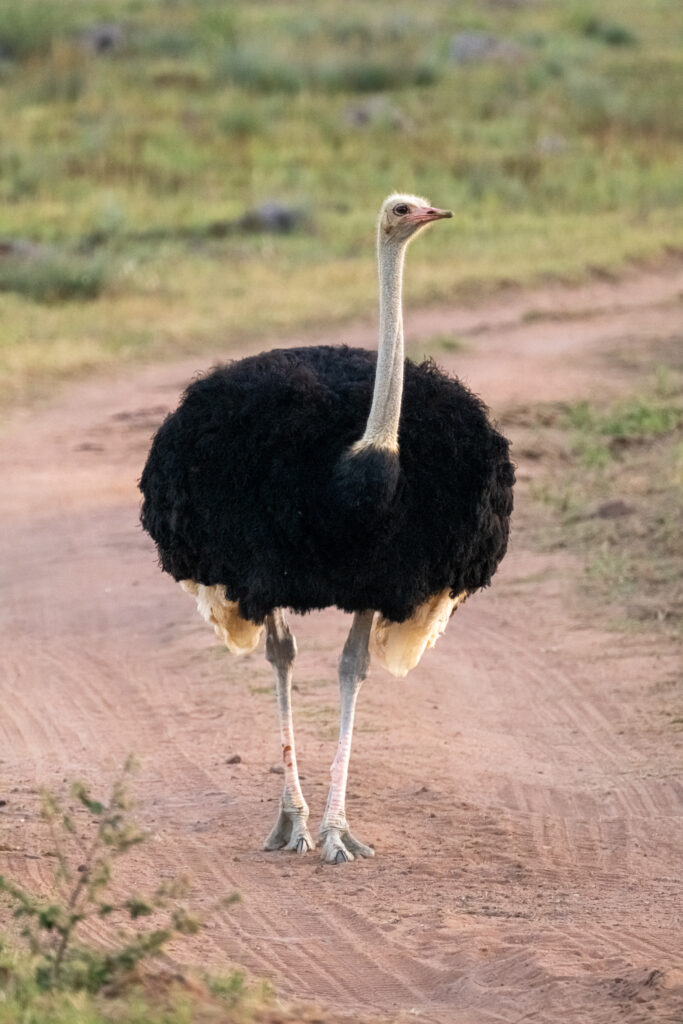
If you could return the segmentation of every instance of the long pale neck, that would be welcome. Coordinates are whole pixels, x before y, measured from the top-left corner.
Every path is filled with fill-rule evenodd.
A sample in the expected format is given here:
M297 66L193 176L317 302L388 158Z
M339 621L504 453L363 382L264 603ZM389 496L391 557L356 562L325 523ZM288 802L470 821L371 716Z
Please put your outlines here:
M404 361L404 349L401 293L405 246L387 241L380 237L378 241L378 260L380 295L380 334L376 372L372 403L364 435L353 448L377 447L396 452L398 448L398 433L403 387Z

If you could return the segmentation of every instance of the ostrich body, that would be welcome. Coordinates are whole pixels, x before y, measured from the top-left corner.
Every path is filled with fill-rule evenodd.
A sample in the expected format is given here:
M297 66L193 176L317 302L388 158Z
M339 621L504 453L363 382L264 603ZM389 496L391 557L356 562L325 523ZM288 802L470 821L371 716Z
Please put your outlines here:
M474 591L488 585L507 547L514 475L506 441L489 422L485 405L457 380L444 375L430 360L417 366L404 358L401 300L402 271L407 242L428 223L451 215L412 195L392 195L384 202L379 216L380 340L378 351L327 346L275 350L221 366L189 386L178 409L166 419L156 435L141 480L143 525L157 543L161 566L195 596L200 611L233 653L252 651L266 628L266 656L275 670L285 777L279 818L266 841L266 849L286 848L304 853L315 845L307 828L308 809L299 785L291 710L291 683L296 644L285 619L285 608L299 613L334 605L355 616L340 662L341 717L338 750L331 769L331 787L320 831L323 859L338 863L374 853L350 833L345 814L345 795L356 697L369 667L370 653L395 675L404 676L441 634L456 606Z

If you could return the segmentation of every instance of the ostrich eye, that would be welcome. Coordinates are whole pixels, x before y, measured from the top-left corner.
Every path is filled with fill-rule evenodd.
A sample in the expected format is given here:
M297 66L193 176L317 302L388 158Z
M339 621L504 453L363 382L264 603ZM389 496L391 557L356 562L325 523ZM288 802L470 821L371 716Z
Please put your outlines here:
M410 211L408 205L404 204L399 204L394 207L393 212L397 215L401 216L406 214Z

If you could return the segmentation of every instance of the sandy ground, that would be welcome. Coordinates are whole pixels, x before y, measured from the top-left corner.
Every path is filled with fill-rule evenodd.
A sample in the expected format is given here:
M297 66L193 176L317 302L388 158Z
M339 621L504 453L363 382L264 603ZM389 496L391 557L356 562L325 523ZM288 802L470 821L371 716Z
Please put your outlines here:
M141 761L135 787L140 818L152 838L135 853L134 883L142 888L170 875L191 874L195 904L208 907L235 889L243 902L208 918L208 925L182 954L218 967L234 962L272 980L278 992L352 1015L447 1024L683 1022L683 943L681 890L683 787L676 735L664 713L678 666L676 651L654 638L603 633L591 626L591 609L570 613L566 595L579 568L570 558L535 554L525 535L529 467L521 463L517 524L510 553L491 590L474 598L457 614L438 646L404 682L373 670L361 694L350 783L349 818L354 831L378 850L376 860L323 868L316 855L264 854L259 848L275 816L282 777L268 770L280 757L270 670L260 651L238 661L222 653L186 595L158 571L151 544L139 528L136 484L152 433L188 378L212 360L202 357L70 386L46 407L16 411L2 435L0 662L0 864L11 876L39 890L49 884L53 860L37 812L36 788L82 777L104 792L129 751ZM414 339L449 330L466 339L466 350L440 359L487 399L497 417L516 403L619 392L621 370L604 353L681 329L683 270L679 265L613 282L502 295L486 306L408 314L407 330ZM293 621L300 652L296 667L295 715L300 763L314 823L321 817L336 732L336 663L350 620L335 610ZM372 328L361 325L323 340L371 344Z

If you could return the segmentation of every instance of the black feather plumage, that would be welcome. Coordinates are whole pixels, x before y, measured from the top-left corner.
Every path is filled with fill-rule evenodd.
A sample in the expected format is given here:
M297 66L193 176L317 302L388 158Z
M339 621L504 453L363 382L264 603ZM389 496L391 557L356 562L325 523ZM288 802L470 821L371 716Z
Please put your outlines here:
M490 424L484 404L457 380L445 375L430 360L419 365L406 360L398 456L371 450L348 456L348 448L362 436L370 409L377 354L363 349L321 346L271 351L220 367L189 386L178 409L166 419L155 438L139 485L143 493L142 522L157 544L162 568L178 580L225 585L228 598L239 601L241 614L259 623L277 606L302 612L333 605L350 612L375 608L392 621L404 621L426 599L449 588L454 594L487 586L507 548L514 476L507 440Z

